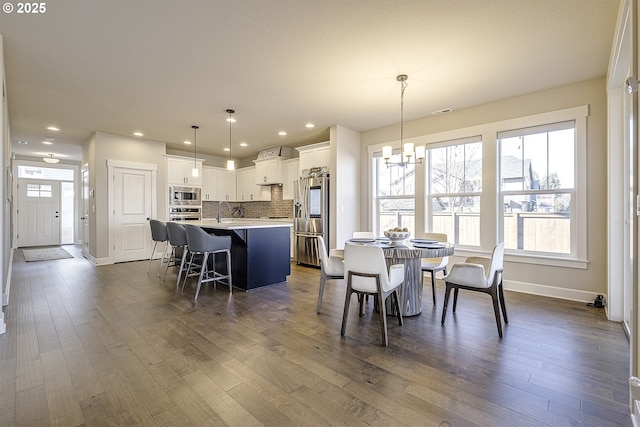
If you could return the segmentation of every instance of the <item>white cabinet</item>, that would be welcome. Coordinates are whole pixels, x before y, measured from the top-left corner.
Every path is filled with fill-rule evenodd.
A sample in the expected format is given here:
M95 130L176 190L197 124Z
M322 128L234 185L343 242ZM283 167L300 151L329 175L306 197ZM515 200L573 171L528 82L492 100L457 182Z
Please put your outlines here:
M302 147L298 147L299 155L299 165L300 171L312 168L325 166L330 169L330 146L329 142L325 142Z
M280 157L271 158L262 160L255 160L255 184L259 185L282 184L282 158Z
M202 171L202 201L218 201L218 191L217 187L218 177L218 170L213 167L203 166Z
M239 169L236 174L236 180L237 186L236 191L237 197L237 201L271 201L271 186L256 185L255 180L255 167L249 167L247 168Z
M202 164L204 160L177 156L167 156L167 168L168 184L179 185L202 186ZM195 166L198 170L198 176L193 176L192 171Z
M217 201L236 201L236 172L223 169L217 169Z
M283 200L293 200L294 196L294 181L298 180L300 176L299 171L299 159L290 159L282 162L283 176L282 192L282 196Z

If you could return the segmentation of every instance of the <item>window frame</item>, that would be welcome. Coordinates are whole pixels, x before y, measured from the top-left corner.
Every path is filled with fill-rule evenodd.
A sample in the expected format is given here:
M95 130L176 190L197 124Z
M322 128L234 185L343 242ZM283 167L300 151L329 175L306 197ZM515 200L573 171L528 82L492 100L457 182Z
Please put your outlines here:
M531 127L551 123L574 120L576 127L575 201L576 217L574 223L575 231L572 235L576 249L573 256L550 256L539 253L524 254L518 253L505 253L505 261L518 263L584 269L588 268L587 249L587 121L589 114L589 104L572 107L460 128L409 138L415 145L424 144L428 150L430 145L445 141L466 138L472 135L481 135L483 164L482 179L480 249L456 247L456 255L461 257L490 254L494 247L501 239L500 231L503 227L498 182L498 169L499 165L497 133L509 129ZM426 230L426 208L427 200L424 185L427 179L424 165L416 165L416 233ZM382 146L394 142L388 141L367 146L370 167L368 200L370 208L369 213L369 224L375 225L375 180L373 164L373 156L382 151Z

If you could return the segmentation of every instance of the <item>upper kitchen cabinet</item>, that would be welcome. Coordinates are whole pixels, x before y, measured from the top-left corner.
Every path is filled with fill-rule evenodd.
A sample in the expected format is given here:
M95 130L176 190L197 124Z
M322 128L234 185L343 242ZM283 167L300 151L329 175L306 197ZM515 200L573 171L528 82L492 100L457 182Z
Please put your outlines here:
M244 201L271 201L271 186L257 185L255 182L255 175L256 167L249 167L247 168L239 169L236 173L236 185L237 183L236 191L237 201L241 202Z
M296 158L283 161L283 173L282 196L283 200L294 200L294 181L298 180L300 176L299 169L299 159Z
M319 143L297 148L299 152L299 170L310 169L316 167L326 166L330 171L330 146L329 142L322 142L324 143Z
M185 157L167 155L167 168L168 184L173 185L179 185L202 186L202 166L204 159L197 159ZM192 172L194 166L198 168L198 175L193 177Z
M283 184L282 163L282 157L274 157L269 159L259 160L255 160L255 184L260 185Z
M204 166L202 168L202 201L218 201L218 170L212 167Z
M236 193L237 189L236 178L236 171L232 170L221 169L217 169L217 201L237 201Z

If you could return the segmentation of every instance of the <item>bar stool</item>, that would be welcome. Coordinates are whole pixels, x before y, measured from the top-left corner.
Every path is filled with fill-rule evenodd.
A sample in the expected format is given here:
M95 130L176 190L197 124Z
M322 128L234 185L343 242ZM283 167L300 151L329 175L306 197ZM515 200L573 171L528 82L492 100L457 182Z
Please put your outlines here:
M217 236L209 234L201 228L190 224L186 224L185 228L190 256L189 266L186 268L185 282L189 273L194 271L193 266L194 257L200 255L202 258L196 291L194 300L197 300L202 283L209 282L217 282L226 279L231 294L232 290L231 247L231 236ZM216 263L215 254L226 254L226 259L227 275L216 272ZM208 260L209 254L212 254L212 267L210 271Z
M173 247L165 270L163 280L166 279L167 272L170 266L178 266L178 250L181 249L182 253L179 264L180 266L176 283L176 287L179 285L180 279L185 268L185 263L188 251L188 245L186 233L184 225L173 222L167 222L166 225L169 243Z
M166 227L165 223L157 220L151 219L150 221L151 235L154 242L153 249L151 253L147 269L147 273L149 273L149 269L157 246L158 242L164 242L164 247L160 261L158 272L158 276L160 276L161 267L165 260L167 248L168 236Z

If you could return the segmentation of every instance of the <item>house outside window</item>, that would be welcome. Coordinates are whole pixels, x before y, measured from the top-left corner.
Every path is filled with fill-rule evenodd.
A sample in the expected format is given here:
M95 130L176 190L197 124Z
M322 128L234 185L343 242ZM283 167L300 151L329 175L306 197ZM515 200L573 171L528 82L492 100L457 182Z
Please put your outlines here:
M502 205L502 231L506 249L514 251L569 255L573 254L572 240L576 188L575 182L576 158L576 134L574 121L564 122L507 131L498 133L500 153L500 193Z
M447 234L449 241L459 245L474 247L480 246L480 198L482 190L482 143L479 137L473 137L462 140L449 141L429 145L427 184L428 194L427 199L427 220L428 228L434 232Z
M375 231L376 235L383 235L383 231L396 227L406 228L415 235L415 165L397 166L388 167L382 157L373 156L374 180ZM401 161L400 154L394 154L389 162L397 162Z

